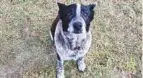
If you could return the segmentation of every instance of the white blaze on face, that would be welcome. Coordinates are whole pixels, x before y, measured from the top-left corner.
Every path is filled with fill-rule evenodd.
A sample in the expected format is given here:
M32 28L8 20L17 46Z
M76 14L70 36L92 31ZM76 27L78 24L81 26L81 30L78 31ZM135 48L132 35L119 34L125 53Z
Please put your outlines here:
M80 4L76 4L76 15L71 21L69 24L68 31L69 32L71 33L75 31L74 30L73 24L76 22L81 22L82 24L82 33L86 33L86 26L85 28L86 25L84 20L81 15L81 5Z
M76 13L76 17L80 17L81 11L81 5L79 4L77 4Z

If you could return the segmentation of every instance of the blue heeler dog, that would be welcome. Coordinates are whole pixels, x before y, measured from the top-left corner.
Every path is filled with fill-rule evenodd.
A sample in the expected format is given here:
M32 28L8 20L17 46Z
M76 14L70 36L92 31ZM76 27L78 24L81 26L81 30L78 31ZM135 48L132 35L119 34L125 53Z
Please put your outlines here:
M58 4L59 10L58 15L51 28L51 37L54 42L55 48L56 48L57 58L56 76L56 78L64 78L64 66L63 64L65 60L75 60L77 64L78 70L83 72L85 70L86 66L84 62L84 56L88 51L90 47L92 38L90 30L90 22L93 20L94 16L94 10L93 10L95 6L94 4L87 5L79 4L75 4L67 5L59 3Z

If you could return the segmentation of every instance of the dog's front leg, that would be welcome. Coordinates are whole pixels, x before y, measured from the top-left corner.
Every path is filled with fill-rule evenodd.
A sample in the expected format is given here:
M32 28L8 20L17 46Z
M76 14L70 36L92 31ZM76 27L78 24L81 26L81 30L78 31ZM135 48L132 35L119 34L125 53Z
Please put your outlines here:
M59 55L57 61L56 74L56 78L64 78L64 66L63 63L64 65L64 60L61 60L59 57Z
M77 67L80 72L84 72L84 71L86 67L84 60L84 58L82 57L78 59L77 60Z

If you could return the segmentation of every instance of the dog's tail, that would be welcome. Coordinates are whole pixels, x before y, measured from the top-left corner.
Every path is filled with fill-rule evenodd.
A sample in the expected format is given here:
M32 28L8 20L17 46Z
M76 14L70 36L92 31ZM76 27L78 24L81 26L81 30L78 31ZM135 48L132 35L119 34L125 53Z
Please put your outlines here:
M57 15L57 16L53 22L49 33L52 41L54 41L55 30L58 22L59 20L59 15Z
M52 35L51 31L49 31L49 34L52 41L54 41L54 39Z

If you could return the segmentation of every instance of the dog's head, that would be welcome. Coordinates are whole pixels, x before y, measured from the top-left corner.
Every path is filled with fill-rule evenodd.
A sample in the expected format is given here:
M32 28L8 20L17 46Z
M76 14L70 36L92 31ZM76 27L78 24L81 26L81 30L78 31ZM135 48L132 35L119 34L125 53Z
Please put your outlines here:
M77 34L85 33L89 31L90 23L93 19L94 15L94 11L93 10L95 6L94 4L87 5L77 4L66 5L64 4L58 3L59 10L59 14L60 18L62 21L63 31L65 32Z

